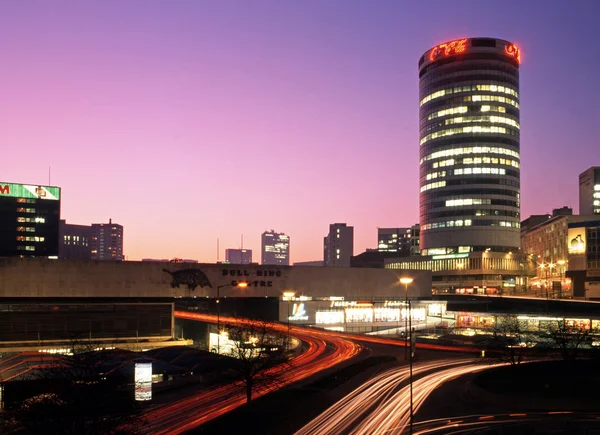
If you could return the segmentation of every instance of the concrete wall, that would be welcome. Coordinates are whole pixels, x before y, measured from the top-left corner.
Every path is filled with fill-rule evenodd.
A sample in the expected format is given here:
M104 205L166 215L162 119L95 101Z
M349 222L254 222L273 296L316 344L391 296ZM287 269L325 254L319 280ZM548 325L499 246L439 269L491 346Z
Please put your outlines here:
M427 271L406 271L387 269L309 267L244 265L93 261L3 258L0 261L0 297L187 297L191 296L204 297L216 295L217 286L225 285L220 290L220 296L269 296L280 297L284 291L293 291L298 295L317 297L339 296L359 298L376 297L386 297L404 295L404 287L398 281L401 276L411 276L415 280L409 287L409 296L431 296L431 273ZM173 272L185 269L199 269L205 273L212 287L196 288L194 292L183 286L179 288L171 288L172 277L162 269ZM249 282L249 286L243 289L230 286L240 281Z

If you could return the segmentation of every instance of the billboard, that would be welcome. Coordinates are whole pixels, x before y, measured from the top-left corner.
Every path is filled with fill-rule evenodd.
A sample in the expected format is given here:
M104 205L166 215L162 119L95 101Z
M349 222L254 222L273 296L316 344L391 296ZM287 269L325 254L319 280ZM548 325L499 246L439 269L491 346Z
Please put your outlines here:
M152 363L135 363L134 370L134 375L135 389L134 389L136 401L148 401L152 399Z
M35 199L56 200L60 200L60 188L58 187L44 186L28 185L9 183L4 183L0 182L0 197L6 197L29 198Z
M585 226L580 228L568 228L568 237L567 241L568 251L571 255L585 254L586 250L586 230Z

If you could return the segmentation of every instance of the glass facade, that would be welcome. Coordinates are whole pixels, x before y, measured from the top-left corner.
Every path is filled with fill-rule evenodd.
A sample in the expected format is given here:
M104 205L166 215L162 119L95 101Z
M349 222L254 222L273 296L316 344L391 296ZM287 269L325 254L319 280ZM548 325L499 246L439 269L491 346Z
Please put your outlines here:
M421 248L423 255L450 254L478 249L505 252L517 251L519 247L520 209L520 173L519 68L520 53L514 44L499 39L475 38L441 44L426 52L419 62L420 92L420 206Z

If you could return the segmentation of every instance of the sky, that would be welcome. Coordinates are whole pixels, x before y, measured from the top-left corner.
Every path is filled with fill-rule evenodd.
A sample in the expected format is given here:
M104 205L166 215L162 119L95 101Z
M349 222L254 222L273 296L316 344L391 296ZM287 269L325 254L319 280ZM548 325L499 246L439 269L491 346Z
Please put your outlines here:
M521 47L521 189L522 218L567 205L578 211L578 174L600 162L600 145L595 129L600 120L599 1L472 1L298 0L52 1L0 1L0 181L46 185L48 181L62 188L61 217L69 223L86 224L112 221L124 225L126 259L179 257L208 262L217 261L217 237L220 242L219 260L224 260L224 248L239 248L243 234L244 248L254 249L254 261L260 261L260 233L272 229L290 235L292 262L322 259L323 239L330 223L344 222L355 227L355 255L377 245L377 227L403 227L418 223L418 60L423 53L438 43L463 37L489 36L511 40Z

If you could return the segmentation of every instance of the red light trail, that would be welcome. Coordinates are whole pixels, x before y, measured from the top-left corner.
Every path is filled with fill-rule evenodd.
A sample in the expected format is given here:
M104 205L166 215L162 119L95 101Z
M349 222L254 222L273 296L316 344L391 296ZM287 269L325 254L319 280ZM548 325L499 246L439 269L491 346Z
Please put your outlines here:
M204 391L197 395L151 409L145 416L148 422L143 432L157 434L177 434L185 432L222 415L246 403L245 394L238 388L231 385L224 385L208 391ZM335 336L331 337L324 331L318 331L305 328L292 327L290 333L294 337L304 342L306 347L304 352L292 360L291 364L282 375L284 384L289 384L301 380L349 359L361 352L362 346L348 339ZM175 311L175 317L183 319L194 320L209 323L216 323L216 316L212 315ZM227 317L220 317L221 324L234 325L248 320ZM287 334L287 325L276 323L268 323L271 329L282 334ZM265 390L255 393L252 397L257 398L283 385L277 385L269 390ZM274 368L274 371L282 369Z
M305 351L291 360L291 368L287 367L282 375L284 381L268 390L257 392L252 397L256 398L289 384L299 381L350 359L358 354L363 348L358 342L372 343L404 347L406 342L397 340L372 336L351 334L296 326L291 326L290 335L305 343ZM196 395L150 409L145 415L148 422L142 432L156 434L179 434L197 427L246 403L245 395L238 387L231 385L224 385L207 391L203 391ZM175 311L175 318L191 320L208 323L216 323L218 317L214 315ZM421 349L461 352L479 352L478 349L420 343L415 346ZM272 322L267 325L271 330L285 335L288 331L287 324ZM221 324L233 325L248 322L248 320L220 316ZM282 370L274 367L273 371Z

